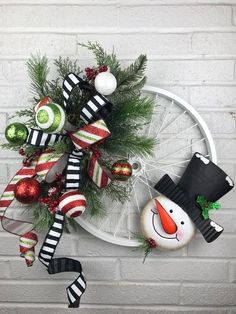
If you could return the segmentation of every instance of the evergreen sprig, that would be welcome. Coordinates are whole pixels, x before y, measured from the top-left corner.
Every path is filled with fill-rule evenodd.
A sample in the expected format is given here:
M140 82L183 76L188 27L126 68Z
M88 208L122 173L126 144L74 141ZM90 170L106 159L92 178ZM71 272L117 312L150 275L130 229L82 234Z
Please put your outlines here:
M40 98L42 98L46 96L46 92L47 76L49 72L48 61L47 57L45 56L40 57L40 54L36 54L35 56L31 54L31 58L27 61L27 64L28 74L31 80L31 91L35 94Z

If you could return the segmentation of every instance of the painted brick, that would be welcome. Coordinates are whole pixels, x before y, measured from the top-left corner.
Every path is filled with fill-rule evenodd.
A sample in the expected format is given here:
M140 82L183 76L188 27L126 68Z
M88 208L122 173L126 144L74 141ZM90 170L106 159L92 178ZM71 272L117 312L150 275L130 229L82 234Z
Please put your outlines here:
M150 61L148 64L148 77L151 82L166 82L173 81L171 82L188 81L199 81L203 82L207 81L211 81L215 82L220 81L232 81L233 77L234 61L228 60L222 60L214 61L216 60L200 61L186 60L182 61L176 60L178 61Z
M38 278L52 280L57 279L61 279L70 280L75 278L75 274L72 272L59 273L54 276L49 275L44 266L37 259L34 263L34 267L28 268L26 272L26 266L23 259L19 258L13 260L6 257L0 258L0 279L15 279L19 280L38 279ZM76 257L72 257L75 259L80 261L83 267L83 270L88 280L116 280L116 259L109 259L99 258L87 259ZM67 253L61 250L60 255ZM57 250L56 253L57 256Z
M191 104L195 107L229 107L235 107L236 110L236 102L235 87L233 86L196 86L194 87L189 87L190 96L190 100Z
M198 308L174 306L173 307L169 306L158 306L150 307L145 306L140 308L136 306L127 306L124 308L117 306L113 307L107 306L103 308L95 306L84 305L82 304L79 310L80 314L158 314L188 314L191 310L191 314L200 314L198 313L207 314L228 314L227 310L222 308L218 309L219 308L211 308L207 307L202 308ZM37 314L41 314L42 312L46 314L51 314L53 310L60 314L66 313L70 314L74 313L75 309L67 309L66 306L60 307L60 308L55 305L54 307L51 306L46 308L42 305L37 305L37 308L29 306L23 308L18 305L13 308L0 308L0 314L23 314L27 313ZM233 311L232 314L236 314Z
M160 6L156 7L152 6L140 6L136 7L120 7L120 26L123 27L142 27L142 26L149 27L197 27L200 25L205 27L218 26L231 26L231 8L224 6L186 6L182 7L174 6Z
M139 53L143 52L142 53L152 56L159 55L175 55L188 54L190 51L190 34L149 34L147 37L147 34L104 34L102 37L98 34L88 34L84 35L80 34L78 37L78 42L86 42L89 40L93 42L99 41L102 45L107 51L111 51L113 47L118 55L130 57L130 56L135 56ZM88 57L89 53L83 48L79 48L80 53L78 54L82 57ZM129 44L129 49L123 44L124 38ZM143 47L141 52L140 51L140 45L144 46ZM154 47L154 43L156 43Z
M169 259L159 259L147 258L144 264L138 263L136 259L121 259L121 278L125 280L150 281L190 281L223 282L228 281L228 271L227 262L221 261L213 262L212 260L208 261L206 260L202 261L185 258L179 259L167 258Z
M71 27L79 27L83 26L88 27L99 27L116 26L116 8L111 6L79 6L75 5L71 6L57 6L53 5L49 6L29 6L23 5L21 6L10 6L6 7L6 25L12 27L49 27L60 27L64 28Z
M8 34L0 36L0 46L1 47L0 54L2 56L17 56L25 56L30 57L31 54L40 51L42 52L42 54L46 53L48 57L53 56L58 56L58 51L60 51L60 55L64 55L69 56L75 55L76 51L76 43L74 35L54 34Z
M180 297L180 286L175 284L150 284L120 283L115 284L111 282L106 284L100 283L90 283L83 298L83 303L106 304L108 299L110 304L148 304L155 305L168 303L169 304L175 304L179 303ZM30 302L46 303L44 302L55 303L67 303L66 297L65 288L70 282L65 280L64 282L58 281L56 285L53 285L53 290L52 287L53 281L44 283L36 281L22 285L23 282L17 281L13 286L10 282L0 283L1 292L1 299L10 302L14 301L21 302L27 302L30 295ZM143 292L145 286L145 295Z
M209 127L210 130L212 134L227 134L234 133L235 131L235 124L236 122L234 118L230 112L224 113L219 113L211 112L209 113L202 113L202 116Z
M236 155L236 140L233 136L233 138L227 139L220 139L216 138L215 141L216 147L218 154L218 158L221 159L235 159Z
M205 241L203 237L199 234L199 236L194 239L193 240L189 245L188 248L188 254L189 256L202 257L209 257L232 258L236 257L236 244L235 237L233 236L224 235L224 232L220 237L210 244Z
M236 34L234 33L195 33L192 37L192 50L193 54L200 54L221 55L234 55L236 52Z
M212 285L196 285L184 284L182 290L182 304L201 305L213 305L211 304L222 306L220 305L227 306L236 305L235 292L235 285L231 284L226 285L222 284Z

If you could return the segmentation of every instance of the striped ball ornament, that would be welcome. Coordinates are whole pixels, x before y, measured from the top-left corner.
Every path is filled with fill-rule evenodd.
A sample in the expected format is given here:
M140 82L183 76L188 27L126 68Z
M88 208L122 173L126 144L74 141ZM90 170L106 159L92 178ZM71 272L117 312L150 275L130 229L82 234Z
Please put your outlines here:
M85 210L87 204L85 196L80 192L77 190L71 190L67 192L66 192L60 197L58 206L60 212L70 218L74 218L80 216Z
M59 132L63 129L66 122L66 115L62 107L57 104L53 103L48 103L38 109L35 116L36 122L39 128L43 130L44 132L49 133L55 133Z
M114 178L115 179L121 181L125 181L129 179L131 177L132 173L132 167L130 163L126 160L119 160L113 164L112 167L111 172Z

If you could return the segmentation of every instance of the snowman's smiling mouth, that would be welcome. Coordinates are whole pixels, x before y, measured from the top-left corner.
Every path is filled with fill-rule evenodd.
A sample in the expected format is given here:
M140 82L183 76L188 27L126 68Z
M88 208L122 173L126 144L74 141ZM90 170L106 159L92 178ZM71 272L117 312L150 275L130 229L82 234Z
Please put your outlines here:
M177 232L174 237L167 237L160 234L157 230L155 226L155 222L154 219L155 215L158 215L158 213L157 213L152 210L151 211L153 214L152 218L152 222L153 228L158 235L162 238L167 239L173 239L179 241L178 237L177 236Z

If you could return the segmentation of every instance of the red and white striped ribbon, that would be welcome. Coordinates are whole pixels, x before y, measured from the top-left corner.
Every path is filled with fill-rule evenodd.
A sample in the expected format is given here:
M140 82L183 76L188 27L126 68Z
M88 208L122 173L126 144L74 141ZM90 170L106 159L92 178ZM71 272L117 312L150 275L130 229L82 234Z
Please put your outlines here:
M101 164L96 153L90 152L90 159L88 165L88 174L94 183L100 188L104 188L108 186L111 181L111 177L110 177L107 169L101 165Z
M70 137L75 146L78 150L83 150L88 148L88 147L101 140L104 139L110 135L109 129L108 129L106 123L101 119L95 122L85 126L81 128L77 131L75 132L70 134Z

